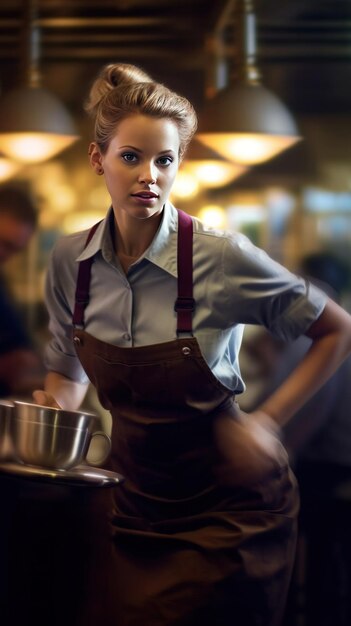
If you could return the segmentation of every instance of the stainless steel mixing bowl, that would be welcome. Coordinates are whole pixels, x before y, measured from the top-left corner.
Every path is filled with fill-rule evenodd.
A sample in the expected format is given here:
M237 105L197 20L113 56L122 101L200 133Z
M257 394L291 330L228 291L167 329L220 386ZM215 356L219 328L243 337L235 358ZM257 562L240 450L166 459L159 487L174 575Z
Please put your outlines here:
M85 412L57 409L15 400L13 417L10 429L14 459L22 463L58 470L69 469L87 461L91 464L100 465L106 458L111 448L111 440L107 434L97 430L100 421L96 415ZM103 449L93 460L89 459L89 451L91 444L98 439L103 442Z

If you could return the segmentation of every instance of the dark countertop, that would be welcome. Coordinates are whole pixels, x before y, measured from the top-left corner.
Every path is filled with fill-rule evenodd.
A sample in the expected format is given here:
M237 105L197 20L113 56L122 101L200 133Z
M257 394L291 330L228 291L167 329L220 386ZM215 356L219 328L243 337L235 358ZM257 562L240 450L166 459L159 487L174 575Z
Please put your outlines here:
M107 519L106 512L110 505L112 489L90 489L55 485L39 484L26 480L0 476L1 505L0 526L0 613L2 626L16 626L22 624L29 626L80 626L80 612L85 599L91 591L91 581L95 578L94 565L99 536L107 531Z

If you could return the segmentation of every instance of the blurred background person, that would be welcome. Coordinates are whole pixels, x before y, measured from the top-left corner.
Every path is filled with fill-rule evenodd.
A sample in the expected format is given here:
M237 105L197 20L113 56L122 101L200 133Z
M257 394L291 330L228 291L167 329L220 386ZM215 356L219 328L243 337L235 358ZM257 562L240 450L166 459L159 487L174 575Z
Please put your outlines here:
M7 262L26 248L37 228L37 206L27 186L9 184L0 186L0 398L13 397L30 397L33 385L43 380L44 372L40 354L32 338L31 333L21 313L19 305L15 300L6 274L3 270ZM4 624L8 624L7 603L9 569L14 557L13 548L16 543L11 543L11 534L15 518L15 512L19 505L20 483L6 476L0 476L0 493L2 504L0 520L0 588L0 613ZM22 519L26 509L21 509Z
M286 617L286 626L301 624L305 626L349 626L351 622L351 411L351 358L348 358L337 372L295 416L283 429L284 442L299 484L301 501L297 558ZM257 366L255 372L250 371L250 376L259 376L252 388L249 383L244 403L246 410L251 410L276 388L293 368L310 346L309 340L302 337L289 344L277 341L265 331L255 329L245 343L246 358L255 353ZM346 262L329 252L319 252L306 256L301 263L300 273L324 290L335 301L340 302L350 288L350 269Z
M33 386L40 384L43 377L43 367L39 352L36 348L30 333L23 319L18 306L14 299L1 268L14 255L25 249L37 227L37 209L33 198L27 188L7 184L0 187L0 341L0 397L28 395Z

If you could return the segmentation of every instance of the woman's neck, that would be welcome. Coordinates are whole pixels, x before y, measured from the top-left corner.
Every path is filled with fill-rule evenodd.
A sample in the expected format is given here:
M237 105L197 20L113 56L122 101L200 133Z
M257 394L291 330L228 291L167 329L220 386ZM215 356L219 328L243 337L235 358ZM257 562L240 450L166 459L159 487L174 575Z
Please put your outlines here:
M120 255L133 261L140 257L150 245L159 227L162 217L162 213L143 220L138 220L129 216L121 217L119 214L114 220L114 232L113 237L115 250L118 256Z

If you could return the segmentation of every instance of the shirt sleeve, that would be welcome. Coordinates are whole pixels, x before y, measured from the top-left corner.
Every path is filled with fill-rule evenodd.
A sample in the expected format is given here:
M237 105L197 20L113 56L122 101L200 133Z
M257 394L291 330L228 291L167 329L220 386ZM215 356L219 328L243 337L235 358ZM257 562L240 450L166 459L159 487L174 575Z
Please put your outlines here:
M281 339L290 341L305 333L311 325L321 314L326 303L327 297L322 291L304 279L289 271L271 258L261 249L256 247L243 234L227 238L223 254L224 281L229 309L232 323L257 324L265 326L272 334Z
M73 341L73 327L72 320L75 290L78 265L74 260L73 252L70 248L68 239L63 238L57 242L51 256L46 279L45 290L46 304L49 315L49 327L52 337L45 350L44 361L47 369L63 375L77 382L85 384L89 382L88 378L75 352Z

